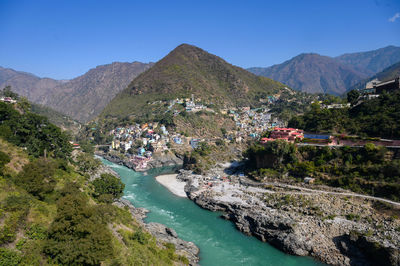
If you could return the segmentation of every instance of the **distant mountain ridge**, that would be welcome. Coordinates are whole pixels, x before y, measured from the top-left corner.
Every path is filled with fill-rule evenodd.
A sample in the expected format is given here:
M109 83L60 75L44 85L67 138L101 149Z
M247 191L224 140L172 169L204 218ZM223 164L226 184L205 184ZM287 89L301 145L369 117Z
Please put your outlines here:
M281 82L293 88L304 92L313 93L327 93L339 95L343 93L346 89L346 88L355 84L361 80L369 76L356 70L346 65L341 64L329 57L316 54L301 54L281 64L266 68L251 68L249 71L256 74L268 77Z
M388 46L386 47L366 52L350 53L344 54L340 56L333 58L341 63L346 64L359 69L364 69L371 72L371 74L375 74L382 71L386 68L400 61L400 47L392 46Z
M127 63L114 62L113 64L102 65L92 69L83 75L57 86L49 93L40 97L37 101L44 105L49 106L79 121L86 122L96 117L112 99L132 81L138 75L151 67L152 63L148 64L139 62Z
M366 84L370 81L374 79L377 79L381 81L385 81L392 80L400 76L400 61L379 72L371 77L360 82L349 89L349 91L355 89L360 89L365 88Z
M400 61L400 47L390 46L371 51L345 54L334 58L315 54L301 54L283 63L264 68L259 66L247 69L254 74L268 77L288 85L294 89L306 92L317 93L326 93L340 95L344 93L351 87L395 63Z
M144 63L138 62L128 63L114 62L114 63L99 66L76 78L66 81L61 81L45 78L39 78L32 74L17 71L10 69L0 68L0 88L10 85L14 91L21 95L26 97L32 102L50 107L81 122L85 122L89 121L98 115L113 97L122 90L137 76L144 71L151 67L154 63Z
M7 86L11 86L13 91L17 92L17 93L26 97L30 100L35 102L41 95L46 93L63 82L49 78L40 78L30 73L15 70L10 68L6 68L0 67L0 89L1 89Z
M176 97L190 97L191 93L196 97L222 107L239 105L244 106L257 102L257 95L269 95L281 92L285 85L264 77L257 76L239 67L231 65L221 58L192 45L182 44L169 53L169 54L159 61L150 69L140 75L130 83L128 87L118 94L103 111L101 117L124 117L141 113L143 115L152 105L149 103L161 100L173 99ZM289 91L295 93L290 89L284 89Z

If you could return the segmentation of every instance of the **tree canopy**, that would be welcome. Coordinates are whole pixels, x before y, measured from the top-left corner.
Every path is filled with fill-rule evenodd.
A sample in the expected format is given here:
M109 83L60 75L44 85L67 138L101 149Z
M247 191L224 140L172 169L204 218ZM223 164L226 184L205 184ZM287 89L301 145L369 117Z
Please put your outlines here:
M377 98L365 101L352 108L330 109L323 109L317 104L313 104L310 109L303 115L292 118L289 122L289 127L294 127L303 129L310 132L321 133L346 133L369 136L371 137L400 138L400 91L392 93L384 93Z
M87 197L76 188L59 199L57 203L57 215L50 227L44 250L46 254L52 258L57 262L64 265L98 265L103 261L113 255L112 238L111 234L94 206L89 206Z
M39 115L28 112L24 113L20 113L11 105L0 102L0 136L11 143L22 147L26 147L29 153L35 157L42 156L46 153L50 156L60 158L68 158L72 150L72 147L69 142L69 136L56 126L50 123L47 118Z
M56 168L56 164L52 161L44 158L40 158L24 166L23 170L21 171L15 179L15 183L19 186L23 188L30 193L40 199L44 199L45 195L52 192L55 186L56 182L54 176Z
M96 179L92 182L95 191L94 194L95 197L102 201L111 201L120 197L123 195L123 191L125 186L121 181L120 179L110 174L101 174L100 178Z

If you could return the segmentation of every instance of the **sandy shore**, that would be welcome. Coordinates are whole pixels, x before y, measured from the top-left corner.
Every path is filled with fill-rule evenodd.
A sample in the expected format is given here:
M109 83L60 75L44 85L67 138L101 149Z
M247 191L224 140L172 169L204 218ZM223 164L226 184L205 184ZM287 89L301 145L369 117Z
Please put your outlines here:
M177 196L182 197L187 197L187 196L184 190L184 186L187 184L184 182L178 181L176 178L177 174L167 174L169 175L164 175L156 176L156 178L157 182L158 182L164 186L174 194Z

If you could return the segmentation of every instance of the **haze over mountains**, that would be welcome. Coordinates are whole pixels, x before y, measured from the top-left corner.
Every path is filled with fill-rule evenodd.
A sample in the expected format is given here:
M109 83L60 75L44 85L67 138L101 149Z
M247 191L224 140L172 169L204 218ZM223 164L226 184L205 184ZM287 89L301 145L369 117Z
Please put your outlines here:
M11 69L0 68L0 88L10 85L15 92L26 97L34 103L43 104L71 117L81 122L86 122L97 116L114 96L123 89L137 76L144 71L152 66L152 63L143 63L139 62L127 63L113 62L115 63L98 66L90 70L83 75L68 81L59 81L47 78L40 78L28 73L16 71Z
M371 51L345 54L334 58L315 54L301 54L283 63L266 68L260 67L249 68L248 70L253 73L271 78L286 84L292 88L298 90L305 92L318 93L326 93L340 95L361 81L400 61L400 47L390 46Z

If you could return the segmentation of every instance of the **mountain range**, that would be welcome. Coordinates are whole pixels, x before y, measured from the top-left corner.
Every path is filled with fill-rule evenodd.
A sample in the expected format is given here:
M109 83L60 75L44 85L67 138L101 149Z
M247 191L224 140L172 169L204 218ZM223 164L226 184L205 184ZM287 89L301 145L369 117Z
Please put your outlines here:
M194 46L184 44L179 46L156 64L139 62L127 63L116 62L99 66L76 78L69 80L57 80L49 78L41 78L29 73L14 70L0 67L0 88L10 85L14 91L35 103L47 106L61 113L81 122L87 122L95 118L101 113L108 116L123 115L135 113L142 108L149 108L144 103L152 100L164 98L169 99L178 96L190 97L192 93L210 103L222 106L229 106L254 104L260 98L272 93L276 93L286 85L291 88L305 92L341 95L349 89L362 86L372 77L377 77L379 70L388 73L399 68L395 63L400 62L400 47L390 46L372 51L357 53L350 53L335 57L323 56L315 53L301 54L281 64L265 68L251 68L247 70L259 76L254 75L238 67L231 65L220 58ZM112 104L108 105L115 96L117 96ZM395 71L390 73L397 75Z
M287 61L270 67L255 67L247 69L254 74L268 77L286 84L292 88L300 91L314 93L325 93L339 95L343 94L351 87L390 66L400 61L400 47L389 46L375 50L357 53L350 53L335 57L324 56L317 54L301 54Z
M10 85L12 90L23 96L27 97L31 101L51 108L81 122L86 122L96 117L113 98L119 92L123 89L137 76L144 71L151 67L154 63L144 63L138 62L128 63L114 62L114 63L99 66L76 78L66 81L62 81L46 78L40 78L32 74L27 73L5 68L0 68L0 88Z

